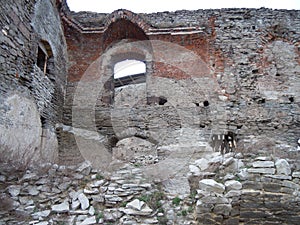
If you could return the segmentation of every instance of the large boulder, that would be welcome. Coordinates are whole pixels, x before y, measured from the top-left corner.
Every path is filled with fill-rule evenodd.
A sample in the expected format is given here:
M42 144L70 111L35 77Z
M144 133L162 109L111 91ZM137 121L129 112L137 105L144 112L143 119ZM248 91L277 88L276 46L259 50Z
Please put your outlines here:
M25 167L31 164L33 160L39 158L38 151L40 149L41 143L42 130L40 116L38 111L36 105L33 100L14 94L6 99L3 105L6 109L0 116L1 120L0 127L0 160L5 162L9 162L13 165L20 167Z

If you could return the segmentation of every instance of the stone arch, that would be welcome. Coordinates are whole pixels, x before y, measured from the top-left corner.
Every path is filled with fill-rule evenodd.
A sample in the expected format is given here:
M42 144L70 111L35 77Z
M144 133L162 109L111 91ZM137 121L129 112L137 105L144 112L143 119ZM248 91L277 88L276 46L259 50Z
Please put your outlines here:
M129 59L138 60L144 62L146 66L146 70L145 77L146 77L151 73L152 69L152 55L153 55L151 43L145 31L148 30L149 26L141 17L134 13L127 10L116 10L107 17L105 23L105 27L102 40L102 44L103 52L102 56L105 62L105 73L108 78L104 88L105 95L103 98L104 104L111 105L114 101L114 89L113 68L116 63L126 59L131 60Z
M139 41L150 40L146 34L145 29L148 29L149 25L146 24L138 15L131 12L127 10L118 10L110 14L105 23L106 30L103 34L103 51L112 46L121 40L125 39L129 41Z
M118 9L120 10L116 10L110 14L109 15L104 23L106 28L112 23L118 21L116 20L123 19L128 20L135 24L139 27L146 32L150 27L151 26L147 23L137 14L125 9Z

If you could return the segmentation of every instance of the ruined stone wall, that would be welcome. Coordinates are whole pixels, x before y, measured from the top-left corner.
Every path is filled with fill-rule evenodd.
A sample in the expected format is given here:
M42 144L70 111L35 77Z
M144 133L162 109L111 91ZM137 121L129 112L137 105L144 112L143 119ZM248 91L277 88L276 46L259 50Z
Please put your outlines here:
M214 143L213 137L221 138L228 134L233 135L237 140L236 150L243 152L251 151L256 153L267 152L284 157L293 157L299 135L299 32L300 22L299 11L260 9L234 9L183 11L146 14L137 14L124 10L116 11L109 15L92 13L76 13L68 11L65 4L62 12L71 65L68 74L68 83L65 107L64 123L72 127L73 110L75 105L76 112L83 110L82 116L88 118L77 121L77 126L98 132L110 152L115 141L132 136L138 136L149 140L161 146L173 144L197 146L203 150L219 150L220 145ZM148 66L146 77L146 101L140 89L136 86L136 95L132 96L132 87L123 87L122 98L115 93L112 79L115 54L127 55L129 59L133 58L132 51L144 55ZM78 85L92 80L97 81L90 84L89 90L94 88L98 91L87 91L86 99L95 98L91 108L84 110L84 104L74 103L74 93L78 89ZM63 151L72 158L76 151L72 148ZM131 33L121 37L120 32L110 31L111 27L121 31ZM126 26L117 26L117 21L129 21ZM151 100L167 99L163 105ZM124 98L124 102L117 106L114 101ZM145 34L146 38L141 38L141 31ZM141 28L135 31L130 26ZM111 40L109 45L103 40ZM104 41L108 47L103 49ZM93 128L87 128L91 123ZM81 109L76 108L80 104ZM207 146L203 149L203 143Z
M198 222L202 224L274 224L278 223L283 224L297 224L299 219L299 197L298 193L299 185L299 180L298 163L293 164L293 160L280 159L280 158L275 159L269 156L251 157L245 154L241 157L238 153L234 158L227 153L224 158L217 157L203 158L195 161L190 167L191 174L190 178L191 184L197 199L196 207L196 211Z
M65 85L65 78L67 67L67 59L65 39L62 31L60 18L54 1L19 1L2 1L0 5L0 20L1 28L0 39L1 43L0 92L0 128L1 162L9 162L13 166L25 168L30 165L56 161L58 153L58 142L54 126L62 120L62 107L64 99Z

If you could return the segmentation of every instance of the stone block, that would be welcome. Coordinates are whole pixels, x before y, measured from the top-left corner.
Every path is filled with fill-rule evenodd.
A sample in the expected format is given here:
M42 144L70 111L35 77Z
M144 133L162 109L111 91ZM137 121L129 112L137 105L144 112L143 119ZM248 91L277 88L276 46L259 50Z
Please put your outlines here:
M240 223L239 222L239 218L230 218L224 221L224 225L239 225Z
M273 168L249 168L247 171L250 173L265 174L275 174L275 169Z
M202 171L207 169L209 166L209 161L207 159L203 158L196 160L195 163L200 169L201 171L202 169Z
M219 204L215 205L215 206L213 210L213 212L217 214L217 215L221 215L226 216L230 215L232 208L231 204Z
M201 198L201 201L206 204L228 204L229 202L230 201L226 198L222 197L206 196L206 197Z
M63 201L63 203L51 206L51 210L55 212L60 213L68 212L70 210L69 203L65 201L64 203Z
M299 190L300 189L300 185L293 182L292 181L284 180L282 184L282 186L294 189L298 189Z
M200 200L198 200L196 204L196 210L197 214L203 214L211 212L214 206L214 204L208 204L204 203Z
M279 192L282 186L280 184L272 183L263 183L263 188L265 191L274 192Z
M287 175L287 176L291 174L291 169L289 164L287 160L285 159L278 159L275 163L276 169L276 173L278 174Z
M274 174L276 175L263 175L266 177L275 179L280 180L292 180L292 177L287 175L280 175Z
M227 198L237 197L241 196L241 192L242 194L241 190L231 190L229 191L225 194L226 199Z
M225 186L223 184L219 183L212 179L204 179L199 181L199 189L210 192L215 192L221 194L225 191Z
M274 162L272 161L257 161L253 162L252 166L255 168L270 168L274 167Z
M298 171L296 171L292 173L292 177L295 178L300 178L300 172Z
M238 190L242 189L242 185L239 181L233 180L229 180L225 182L225 186L227 191L234 190Z

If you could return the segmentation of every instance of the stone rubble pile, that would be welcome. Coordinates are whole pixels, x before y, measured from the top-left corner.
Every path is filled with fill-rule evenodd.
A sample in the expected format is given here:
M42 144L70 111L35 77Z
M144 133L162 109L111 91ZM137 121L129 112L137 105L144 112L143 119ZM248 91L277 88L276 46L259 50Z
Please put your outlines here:
M0 224L33 224L37 225L68 224L82 225L95 224L182 224L190 225L195 224L239 224L243 223L256 224L297 224L300 220L300 167L285 159L275 158L268 156L243 157L241 153L230 153L223 155L219 153L211 153L195 160L189 166L187 189L191 189L189 196L171 193L161 180L150 181L146 179L142 168L129 163L124 165L117 170L109 172L92 169L91 165L86 162L76 167L52 165L42 173L38 174L28 170L24 173L2 169L0 176Z
M3 172L0 176L0 181L1 189L0 198L3 204L0 209L0 224L33 224L37 225L58 224L74 224L78 225L99 224L166 224L168 219L174 221L177 217L181 218L183 224L192 224L185 219L182 215L176 215L175 205L171 203L173 197L167 197L163 191L159 190L157 185L147 182L143 177L141 169L128 164L116 171L110 173L92 169L88 163L84 163L77 168L54 165L42 176L28 170L25 174L11 174ZM179 204L184 206L183 201ZM179 211L180 206L176 205Z
M241 154L234 155L230 153L223 156L216 156L209 159L203 158L196 160L193 164L189 166L190 172L190 176L194 181L200 180L195 185L197 203L196 206L197 220L204 224L238 224L242 223L261 224L269 223L288 224L297 224L300 220L299 208L300 200L300 186L299 171L292 171L292 167L286 159L274 159L270 157L259 157L241 160Z

